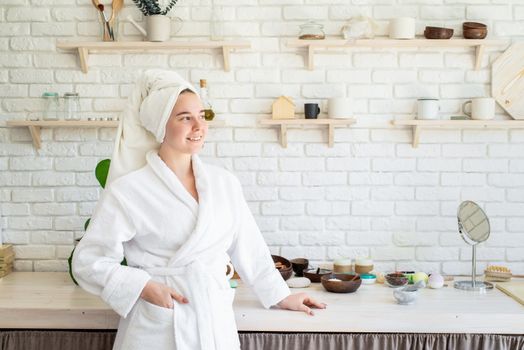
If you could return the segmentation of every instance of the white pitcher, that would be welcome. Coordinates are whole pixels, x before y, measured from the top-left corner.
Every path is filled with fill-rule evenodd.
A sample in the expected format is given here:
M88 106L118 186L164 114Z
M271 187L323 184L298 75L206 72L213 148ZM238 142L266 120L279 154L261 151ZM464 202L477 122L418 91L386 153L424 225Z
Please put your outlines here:
M133 20L131 16L126 17L140 32L144 36L147 41L157 42L161 42L169 40L171 33L171 20L174 19L177 24L175 31L176 34L181 28L183 20L178 17L170 17L163 15L153 15L149 16L146 16L146 30Z

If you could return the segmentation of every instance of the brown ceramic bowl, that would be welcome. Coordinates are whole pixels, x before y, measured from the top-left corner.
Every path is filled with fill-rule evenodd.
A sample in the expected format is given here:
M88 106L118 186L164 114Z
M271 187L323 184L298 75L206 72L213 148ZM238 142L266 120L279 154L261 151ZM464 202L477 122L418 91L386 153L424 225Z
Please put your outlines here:
M426 26L424 33L425 38L430 39L449 39L453 36L454 30L450 28L434 27Z
M296 258L290 260L292 264L293 271L295 272L296 276L301 277L303 276L303 271L308 268L309 262L309 260L304 258Z
M360 275L356 274L327 274L321 277L321 282L323 286L327 291L335 293L351 293L356 291L360 286L362 282ZM337 279L341 281L330 281L330 279Z
M319 269L316 268L312 269L307 269L303 271L303 276L311 280L311 282L316 283L320 283L321 281L321 277L325 275L333 273L331 272L333 271L326 269Z
M467 28L463 30L463 37L466 39L484 39L487 35L487 29L483 28Z
M407 277L402 273L398 272L394 272L396 273L390 273L385 276L385 279L386 283L389 287L396 288L401 287L407 285L409 281Z
M487 25L482 23L476 22L464 22L463 25L463 29L474 29L478 28L487 29Z
M292 269L292 265L290 261L280 256L275 255L271 255L274 262L275 263L280 262L283 267L281 268L277 268L282 276L284 280L285 280L289 279L292 275L293 271Z

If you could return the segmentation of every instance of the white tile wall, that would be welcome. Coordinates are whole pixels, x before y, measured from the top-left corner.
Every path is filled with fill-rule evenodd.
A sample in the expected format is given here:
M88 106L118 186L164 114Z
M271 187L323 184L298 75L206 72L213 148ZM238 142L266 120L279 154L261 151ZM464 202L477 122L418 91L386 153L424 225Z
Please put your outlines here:
M462 103L468 98L490 94L490 64L501 51L488 50L479 71L473 71L474 57L472 49L359 49L317 54L315 71L305 69L305 52L285 47L285 39L297 37L298 25L311 18L324 24L327 35L338 35L342 25L352 16L366 15L375 17L381 35L387 32L387 19L397 15L418 17L417 31L421 33L425 25L443 25L453 27L459 37L463 20L483 21L489 25L490 35L518 41L524 39L524 2L495 0L214 0L226 24L226 35L251 41L254 49L232 53L232 70L224 73L220 53L206 50L165 53L91 54L89 74L80 72L76 54L55 50L56 40L98 40L99 26L96 12L88 0L2 0L0 8L0 203L4 240L16 245L17 270L64 271L75 238L82 236L84 222L91 214L101 191L92 173L97 161L110 156L114 129L42 129L42 150L35 153L27 129L5 127L5 121L39 115L43 105L39 97L45 91L79 91L86 116L116 116L123 106L139 69L157 67L176 70L195 83L207 77L212 99L219 118L227 120L228 127L211 130L203 155L208 161L222 165L235 172L243 184L246 198L272 251L290 258L305 256L316 262L337 258L371 254L379 270L410 269L451 273L468 273L470 250L457 234L455 214L458 204L467 198L481 203L492 220L492 238L478 249L479 271L489 263L506 265L518 273L524 273L524 130L457 130L423 131L419 148L411 148L411 130L387 126L391 118L411 115L416 97L432 95L440 98L443 115L460 114ZM294 98L301 113L303 102L319 102L324 109L328 97L349 96L355 98L355 112L362 125L349 129L337 129L334 148L328 148L326 131L318 129L290 129L288 149L280 148L276 129L257 126L258 119L269 117L271 101L282 93ZM184 19L183 29L176 35L190 39L208 39L211 1L180 0L172 14ZM120 21L119 34L123 40L140 40L139 34L128 22ZM121 19L130 14L139 21L143 17L130 1L122 12ZM498 118L507 118L500 108Z

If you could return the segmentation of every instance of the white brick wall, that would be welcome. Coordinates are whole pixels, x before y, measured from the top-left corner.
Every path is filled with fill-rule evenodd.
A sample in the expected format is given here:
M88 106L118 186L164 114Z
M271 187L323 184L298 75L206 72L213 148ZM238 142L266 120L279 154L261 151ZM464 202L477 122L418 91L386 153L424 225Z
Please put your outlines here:
M172 68L196 84L200 78L208 78L210 95L219 118L227 120L226 128L211 129L203 155L208 161L230 169L240 178L249 205L272 252L291 258L304 256L316 263L336 258L370 254L380 270L408 269L469 274L471 251L458 235L455 214L460 201L470 199L478 202L491 218L492 236L478 251L480 273L488 263L505 264L517 273L524 273L524 130L423 130L418 149L411 146L411 129L386 126L392 117L406 118L412 115L417 97L430 96L441 98L441 114L461 114L461 103L473 97L489 95L491 78L489 65L501 51L490 49L479 71L473 71L474 57L472 49L364 49L319 52L315 57L316 70L306 70L304 51L286 47L285 40L298 36L300 24L311 18L324 24L327 35L338 35L341 27L352 15L374 16L379 26L379 34L386 35L388 19L397 15L418 17L417 32L421 34L425 25L444 25L455 29L459 37L463 20L487 22L490 34L518 41L524 39L524 6L521 1L482 0L413 1L269 0L217 0L227 36L252 41L252 49L231 54L232 71L225 73L220 52L203 50L162 53L100 53L89 55L89 74L80 72L77 55L55 50L56 40L99 40L98 16L89 1L49 0L3 1L0 9L0 206L4 240L16 245L16 270L64 271L75 239L82 235L84 222L91 216L101 190L92 172L98 161L111 156L114 129L42 129L42 150L35 152L27 129L5 127L5 121L40 115L43 91L79 91L86 116L116 116L125 104L139 70L150 67ZM327 131L314 128L290 129L287 149L279 146L277 129L258 126L258 119L269 117L272 101L281 94L293 97L301 114L304 102L319 102L324 116L328 97L347 96L354 98L354 111L362 125L336 129L334 148L327 148ZM208 39L211 8L206 1L180 0L172 13L185 21L177 36L195 40ZM139 33L128 23L121 20L118 34L125 40L141 40ZM144 18L130 1L122 11L122 19L130 14L139 21ZM507 118L499 107L497 118Z

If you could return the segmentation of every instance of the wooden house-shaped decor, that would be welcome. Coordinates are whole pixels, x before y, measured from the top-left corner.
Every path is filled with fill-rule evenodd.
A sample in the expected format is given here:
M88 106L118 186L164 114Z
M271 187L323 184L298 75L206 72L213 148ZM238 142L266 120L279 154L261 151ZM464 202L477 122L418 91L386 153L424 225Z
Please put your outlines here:
M293 101L290 97L281 96L273 102L272 107L272 119L276 120L283 119L295 119L295 105Z

